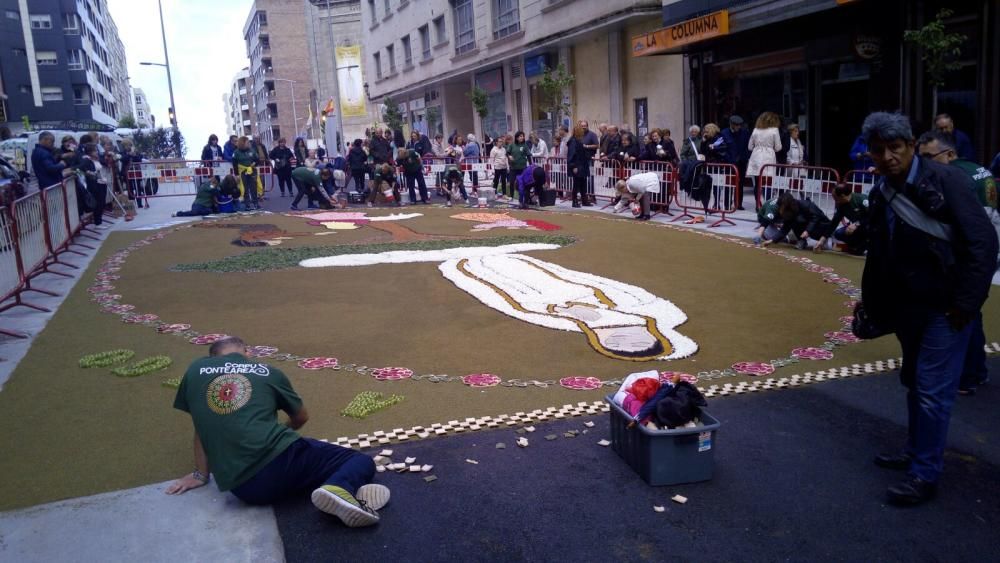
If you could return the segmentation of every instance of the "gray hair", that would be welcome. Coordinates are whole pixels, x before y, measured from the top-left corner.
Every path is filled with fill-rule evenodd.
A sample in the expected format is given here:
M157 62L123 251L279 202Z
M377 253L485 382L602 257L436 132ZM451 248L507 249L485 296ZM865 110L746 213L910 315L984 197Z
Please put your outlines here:
M689 134L697 135L697 134L701 132L701 128L697 125L691 125L688 130Z
M913 141L913 134L908 117L900 113L875 112L868 115L865 119L862 128L862 136L866 144L871 145L872 140L877 139L888 142L896 140Z
M918 145L924 145L936 141L941 150L948 150L957 151L955 140L952 135L941 131L929 131L922 134L919 138L917 142Z
M235 336L229 336L213 343L209 350L209 356L217 356L222 355L222 353L233 348L237 348L241 352L246 346L245 342L240 338Z

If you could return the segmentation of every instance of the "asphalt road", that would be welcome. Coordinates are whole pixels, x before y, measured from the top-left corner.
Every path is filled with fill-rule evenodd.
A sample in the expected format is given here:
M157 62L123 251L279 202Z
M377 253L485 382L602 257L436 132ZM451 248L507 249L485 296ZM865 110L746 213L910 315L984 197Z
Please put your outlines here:
M715 476L705 483L650 488L611 449L596 445L601 438L609 438L609 415L536 425L528 448L517 448L513 429L470 434L392 446L394 457L415 456L418 463L433 465L438 480L428 483L421 474L378 474L376 480L391 487L393 496L376 527L352 530L314 509L307 498L291 500L275 507L288 561L653 561L676 560L718 561L833 560L864 561L983 561L1000 559L995 544L1000 517L1000 408L1000 385L985 386L975 397L960 397L953 419L944 475L937 500L923 506L901 509L885 504L885 488L903 475L876 467L870 462L874 454L900 447L905 437L905 404L895 373L817 384L802 388L711 400L708 410L723 422L715 443ZM569 428L588 432L571 439L562 436ZM670 501L676 493L690 498L684 506ZM991 372L1000 374L1000 358L991 359ZM555 433L560 438L547 442L543 436ZM654 512L653 505L665 506L665 512Z

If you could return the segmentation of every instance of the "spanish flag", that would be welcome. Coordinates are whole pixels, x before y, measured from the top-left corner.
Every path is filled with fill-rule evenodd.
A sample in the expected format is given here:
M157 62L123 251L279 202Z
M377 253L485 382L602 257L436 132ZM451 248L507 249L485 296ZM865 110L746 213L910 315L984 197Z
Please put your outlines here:
M323 110L323 115L332 115L335 111L334 99L331 97L326 104L325 108Z

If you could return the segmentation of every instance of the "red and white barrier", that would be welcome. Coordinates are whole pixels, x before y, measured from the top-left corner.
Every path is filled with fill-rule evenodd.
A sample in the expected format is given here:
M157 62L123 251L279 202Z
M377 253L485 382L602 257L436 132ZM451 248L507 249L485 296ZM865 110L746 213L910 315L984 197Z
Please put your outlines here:
M662 161L632 161L623 164L627 176L639 173L653 172L658 174L660 178L659 188L655 191L650 190L650 204L654 211L652 216L662 213L668 215L673 215L670 211L670 205L673 200L675 187L677 181L676 170L671 163Z
M796 196L808 198L829 216L835 212L836 206L833 196L833 190L840 181L840 176L836 169L814 166L769 164L763 166L757 178L757 207L761 206L764 202L787 191L793 192Z
M881 175L876 173L859 170L850 170L844 174L844 183L851 187L853 192L866 194L870 193L873 188L881 179Z
M686 218L696 220L695 212L706 216L718 214L720 218L709 226L714 227L724 224L735 225L733 221L729 220L726 216L736 211L736 191L739 187L739 172L735 165L720 163L711 163L699 162L691 175L691 181L686 186L682 181L676 192L675 203L682 210L682 214L677 217L672 221L676 221ZM700 175L706 175L711 181L711 187L699 194L695 188L695 183Z
M545 159L545 167L549 188L555 190L561 199L568 199L572 197L572 189L573 179L569 174L567 158L562 157L550 157Z
M167 160L155 160L132 164L126 175L130 185L138 183L137 192L132 196L137 199L182 196L193 197L202 183L212 176L217 175L221 177L230 174L235 174L234 168L230 163L222 162L207 163L203 161ZM255 167L265 192L274 190L273 168L269 164Z

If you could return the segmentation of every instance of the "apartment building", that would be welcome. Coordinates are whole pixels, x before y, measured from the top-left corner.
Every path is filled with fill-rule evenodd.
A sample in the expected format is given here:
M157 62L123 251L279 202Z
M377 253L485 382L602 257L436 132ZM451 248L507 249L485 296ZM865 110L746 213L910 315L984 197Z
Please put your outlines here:
M543 106L537 85L545 70L563 64L576 80L565 94L572 110L563 122L579 119L627 124L640 133L651 127L667 127L679 132L683 127L684 108L682 55L647 58L630 57L631 38L662 26L662 6L660 0L362 0L362 20L369 93L374 100L392 99L402 109L410 127L431 133L471 132L495 134L518 130L535 130L545 139L556 124ZM468 94L475 85L485 91L488 97L488 115L481 120L473 110Z
M223 101L226 113L226 135L251 136L255 134L252 126L254 113L252 105L252 84L250 78L249 68L245 67L235 75L231 83L230 91L223 95ZM220 138L220 142L224 143L226 141Z
M132 111L132 93L128 81L125 51L105 0L33 0L29 2L14 0L0 0L0 123L9 123L12 129L21 129L22 115L32 122L79 121L116 125L119 119Z
M133 98L133 116L139 128L146 128L154 126L155 119L152 114L147 98L144 92L141 88L132 88Z
M306 135L309 110L310 95L314 88L308 50L305 20L306 0L254 0L243 31L248 56L250 79L248 88L252 102L247 105L252 107L251 128L267 147L272 147L278 138L285 137L291 143L294 137Z

